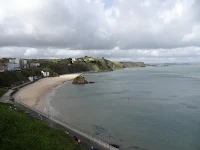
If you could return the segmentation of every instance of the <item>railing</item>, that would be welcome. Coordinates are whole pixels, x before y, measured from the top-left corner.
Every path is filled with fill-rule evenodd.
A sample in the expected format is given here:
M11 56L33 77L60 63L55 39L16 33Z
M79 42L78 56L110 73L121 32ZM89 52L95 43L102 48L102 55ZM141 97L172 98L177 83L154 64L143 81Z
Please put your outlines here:
M69 129L74 132L78 134L83 136L91 141L92 141L110 150L118 150L120 149L116 148L109 144L97 138L92 136L86 132L80 129L79 129L76 127L58 118L51 116L50 116L47 114L38 110L23 103L19 103L15 101L14 100L14 104L19 105L20 105L29 109L34 112L38 113L38 114L43 116L47 118L53 122L57 123L57 124L61 125L66 128Z

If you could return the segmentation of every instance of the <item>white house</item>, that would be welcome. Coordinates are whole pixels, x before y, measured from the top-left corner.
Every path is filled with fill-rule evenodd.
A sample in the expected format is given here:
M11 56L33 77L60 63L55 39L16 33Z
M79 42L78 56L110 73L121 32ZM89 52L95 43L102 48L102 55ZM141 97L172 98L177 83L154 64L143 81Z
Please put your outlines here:
M76 60L76 58L72 58L72 62L73 64Z
M30 77L27 78L32 82L34 81L34 79L31 75Z
M42 73L44 77L49 77L50 75L50 73L48 72L41 71L41 73Z
M89 61L94 61L94 58L88 58Z

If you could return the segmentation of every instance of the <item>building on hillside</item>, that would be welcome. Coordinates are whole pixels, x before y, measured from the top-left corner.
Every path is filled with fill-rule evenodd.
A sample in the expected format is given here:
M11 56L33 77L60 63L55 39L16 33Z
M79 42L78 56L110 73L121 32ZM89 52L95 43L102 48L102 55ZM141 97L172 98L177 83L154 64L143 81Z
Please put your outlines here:
M29 66L27 60L23 59L20 59L20 68L23 69L29 68Z
M76 58L72 58L72 62L73 64L76 60Z
M11 58L10 60L9 58L9 63L18 64L20 64L20 59L18 58Z
M40 63L30 63L30 68L36 68L40 66Z
M0 63L0 72L4 72L4 71L8 70L8 64L6 63Z
M27 61L28 60L16 58L14 59L9 59L8 67L8 71L12 71L16 70L25 69L29 67Z
M77 58L77 61L81 62L84 61L83 58Z
M41 73L42 73L44 77L49 77L50 75L50 73L48 72L41 71Z
M20 59L16 58L17 59L9 59L8 67L8 71L20 70Z
M34 77L32 76L31 76L27 78L30 80L28 81L33 82L34 81Z
M95 61L94 58L88 58L89 61Z
M15 63L8 63L8 71L20 70L20 65Z

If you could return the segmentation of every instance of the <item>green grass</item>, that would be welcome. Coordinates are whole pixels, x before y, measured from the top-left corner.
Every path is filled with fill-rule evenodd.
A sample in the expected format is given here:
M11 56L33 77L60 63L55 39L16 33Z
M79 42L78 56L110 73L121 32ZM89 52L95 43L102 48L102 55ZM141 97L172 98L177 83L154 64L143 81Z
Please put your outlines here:
M114 68L117 69L122 69L123 68L121 63L117 62L113 62L114 64Z
M56 130L52 128L47 124L44 122L39 120L33 119L27 115L22 112L18 112L17 110L13 110L9 108L10 104L6 104L0 103L0 150L83 150L83 148L78 145L74 143L71 137L60 130Z
M0 97L4 95L5 94L7 90L4 88L0 88Z

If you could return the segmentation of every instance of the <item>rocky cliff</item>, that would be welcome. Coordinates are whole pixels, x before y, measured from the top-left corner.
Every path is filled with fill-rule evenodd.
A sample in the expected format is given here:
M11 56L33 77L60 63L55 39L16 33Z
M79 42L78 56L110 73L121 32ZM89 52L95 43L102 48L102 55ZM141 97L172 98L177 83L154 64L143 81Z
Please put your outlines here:
M73 78L72 84L88 84L88 80L87 82L84 77L80 75L81 76L79 76L74 79Z
M145 62L120 62L120 64L124 67L122 68L127 68L140 67L145 67L147 66L143 63Z

